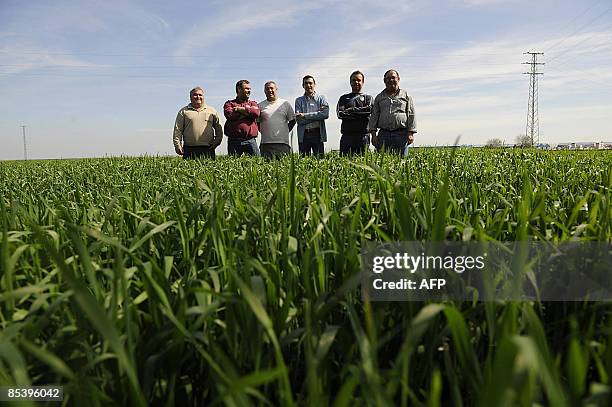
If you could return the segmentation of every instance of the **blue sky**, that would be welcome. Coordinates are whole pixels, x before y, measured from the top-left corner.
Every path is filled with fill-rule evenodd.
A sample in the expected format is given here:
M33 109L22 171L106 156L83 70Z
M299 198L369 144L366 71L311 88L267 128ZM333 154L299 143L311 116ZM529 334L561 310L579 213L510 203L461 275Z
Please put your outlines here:
M611 0L573 1L468 0L380 2L358 1L211 1L183 2L137 1L0 1L0 159L19 159L24 157L20 125L26 125L29 158L59 158L115 155L174 154L170 136L177 110L188 103L188 90L197 85L204 87L206 102L221 112L224 101L235 97L234 86L238 79L250 79L254 90L252 99L263 101L263 83L270 79L278 82L280 96L293 102L303 91L300 78L309 73L317 79L317 91L327 96L333 111L340 95L349 92L348 75L357 68L365 72L365 92L375 95L383 89L382 74L391 67L400 71L402 87L414 97L418 122L417 145L450 144L461 134L461 142L478 144L495 137L511 143L526 129L528 83L525 51L545 52L539 86L540 140L551 143L571 141L612 141L612 6ZM339 122L333 114L328 121L329 140L326 150L339 148ZM224 142L217 152L227 151Z

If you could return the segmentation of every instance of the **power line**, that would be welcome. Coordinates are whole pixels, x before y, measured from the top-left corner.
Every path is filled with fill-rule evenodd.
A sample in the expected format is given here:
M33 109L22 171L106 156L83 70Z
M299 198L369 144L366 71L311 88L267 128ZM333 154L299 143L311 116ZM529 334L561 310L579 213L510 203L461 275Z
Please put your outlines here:
M0 67L13 68L36 69L90 69L94 70L125 69L175 69L179 70L202 69L202 66L194 65L190 66L178 65L82 65L60 64L47 65L43 64L37 65L24 63L20 64L0 64ZM224 71L231 70L244 70L244 67L236 67L234 63L215 63L204 69L214 70L221 69ZM257 66L250 66L249 70L269 69L278 68L276 63L271 65ZM487 63L479 63L479 66L508 66L508 63L496 62L491 62ZM466 63L455 63L453 64L439 64L435 67L464 67Z
M539 123L538 100L538 86L537 75L543 75L543 73L537 71L537 65L543 65L545 64L537 61L538 55L544 55L544 52L525 52L524 55L531 55L533 61L527 62L523 62L523 64L531 65L531 71L523 73L531 76L530 77L528 104L527 115L526 136L529 137L530 143L532 147L539 142Z
M559 79L563 80L572 77L574 80L574 82L582 84L581 89L585 90L584 82L588 82L594 85L597 85L599 90L612 86L612 81L601 78L594 79L591 73L586 70L582 69L578 69L574 68L572 72L564 75L557 73L557 75L553 74L549 74L548 79ZM583 74L578 78L575 74Z
M593 3L581 13L578 15L574 16L570 22L564 24L565 29L566 28L570 26L576 21L586 14L597 5L603 1L601 0L600 0ZM556 42L554 45L548 48L543 51L548 53L550 50L558 45ZM561 40L558 42L562 42L565 38Z
M116 57L141 57L164 58L204 58L245 60L245 58L252 59L265 59L284 60L289 59L304 60L304 55L281 55L262 55L260 54L255 56L243 55L238 56L234 55L221 55L217 54L199 55L179 55L159 54L155 55L142 53L138 54L134 53L117 54L103 53L75 52L58 52L36 51L20 50L16 52L0 49L0 53L10 54L27 55L58 56L72 56L76 57L81 56ZM513 54L509 53L477 53L457 54L437 53L431 53L427 54L403 54L391 55L395 57L426 58L437 57L467 57L490 56L509 56ZM340 55L308 55L308 59L363 59L364 54L352 56ZM390 55L376 55L373 57L384 57Z
M549 63L556 60L560 57L566 54L574 49L579 45L589 40L595 36L601 34L601 32L595 32L590 35L584 38L569 48L559 53L549 60ZM604 28L604 31L612 27L612 25L609 25Z
M590 20L571 33L567 35L559 41L550 47L545 50L545 52L549 52L556 47L562 43L570 37L574 35L580 31L584 28L591 25L594 22L612 10L612 6L608 8L594 18Z
M81 79L98 78L121 79L123 78L150 79L176 78L185 79L184 73L152 75L117 73L89 73L85 72L63 73L58 72L46 73L20 73L0 72L0 79L13 75L24 77L53 78L60 78ZM509 73L474 74L470 76L466 75L462 75L455 77L445 78L433 80L433 82L452 80L465 80L471 77L476 78L507 78ZM248 78L265 79L269 78L284 79L296 79L296 75L275 75L271 73L262 73L249 74ZM317 74L317 78L336 79L346 79L348 76L348 74ZM207 79L207 81L215 82L236 81L235 77L226 77L223 79ZM430 75L429 71L412 71L413 75ZM298 73L297 81L301 83L301 77ZM198 75L205 76L206 73L198 73Z

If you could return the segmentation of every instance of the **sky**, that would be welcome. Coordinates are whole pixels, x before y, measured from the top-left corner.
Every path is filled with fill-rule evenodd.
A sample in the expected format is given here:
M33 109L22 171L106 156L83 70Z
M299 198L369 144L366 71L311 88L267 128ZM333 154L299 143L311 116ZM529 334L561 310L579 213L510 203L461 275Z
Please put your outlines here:
M494 137L513 144L526 130L529 84L527 52L541 52L538 81L540 142L552 143L579 141L612 141L612 0L575 1L469 0L362 1L318 0L303 2L273 0L255 1L105 1L0 0L0 160L24 159L22 129L24 125L29 159L149 155L173 155L172 131L177 111L189 103L189 90L196 86L204 87L206 103L221 113L224 101L235 98L235 82L247 78L253 86L252 100L263 101L263 82L276 80L280 97L292 102L303 93L301 78L308 73L316 78L316 92L325 95L330 105L326 151L338 149L340 122L334 114L339 96L350 91L349 74L357 68L365 73L364 92L375 95L384 88L383 73L392 67L400 73L401 85L414 99L418 130L414 145L451 145L460 134L460 144L483 144ZM226 154L225 141L216 152Z

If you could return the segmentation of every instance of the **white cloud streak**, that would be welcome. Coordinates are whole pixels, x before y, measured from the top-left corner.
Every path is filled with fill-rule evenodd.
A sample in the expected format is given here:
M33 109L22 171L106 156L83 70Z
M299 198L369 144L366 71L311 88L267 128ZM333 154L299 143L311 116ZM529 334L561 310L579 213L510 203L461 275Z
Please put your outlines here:
M99 64L90 62L84 59L73 57L69 55L63 55L57 54L45 48L38 48L34 46L28 46L13 45L9 46L0 47L0 77L12 75L39 69L57 67L68 68L72 67L107 68L110 66L106 64ZM27 54L22 52L24 48L28 50Z
M185 56L190 56L196 51L205 49L210 46L223 41L231 37L238 37L243 34L262 28L272 26L285 27L294 25L299 21L299 17L306 13L325 7L327 2L321 1L313 1L297 3L290 3L274 0L276 1L259 2L229 3L225 4L221 13L206 18L186 31L182 36L175 48L174 54L178 57L177 62L186 63Z

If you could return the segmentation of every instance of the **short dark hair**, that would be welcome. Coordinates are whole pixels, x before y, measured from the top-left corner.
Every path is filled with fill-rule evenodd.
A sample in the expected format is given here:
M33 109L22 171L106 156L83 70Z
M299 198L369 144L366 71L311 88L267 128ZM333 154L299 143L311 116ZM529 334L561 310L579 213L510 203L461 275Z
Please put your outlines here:
M312 79L315 84L316 84L316 82L313 76L309 75L307 75L303 77L302 84L304 84L304 82L308 79Z
M357 70L353 72L352 72L349 78L351 80L353 76L357 75L361 75L363 80L365 80L365 76L361 71Z
M387 70L383 76L383 79L386 79L386 76L391 72L395 72L398 78L400 78L400 76L397 70L393 69L388 69L390 70Z
M239 89L242 89L244 84L250 84L250 82L248 80L244 79L243 80L239 80L236 84L236 91L237 93Z

